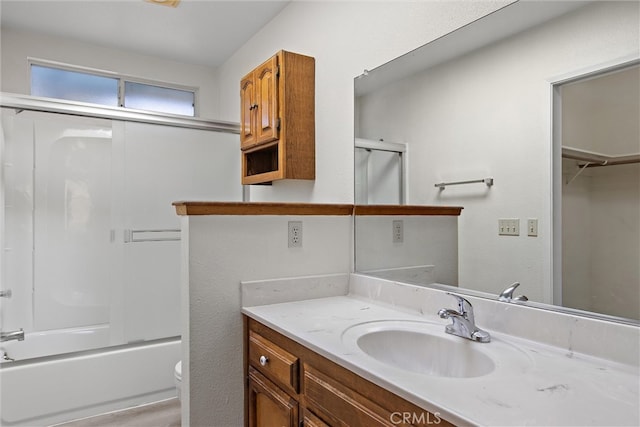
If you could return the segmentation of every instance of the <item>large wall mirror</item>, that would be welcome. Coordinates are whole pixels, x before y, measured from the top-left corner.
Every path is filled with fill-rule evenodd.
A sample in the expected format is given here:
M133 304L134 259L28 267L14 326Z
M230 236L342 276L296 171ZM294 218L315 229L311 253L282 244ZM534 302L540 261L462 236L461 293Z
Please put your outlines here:
M418 246L434 246L429 237L407 229L412 220L404 223L405 242L394 242L383 249L371 244L368 227L388 227L390 240L394 219L356 217L356 271L368 273L420 267L423 273L415 275L413 282L431 286L456 286L456 291L496 298L510 283L519 282L518 294L526 294L531 305L551 309L576 310L580 313L637 324L640 317L640 84L640 3L621 1L519 1L377 68L355 78L355 188L357 204L398 204L463 207L457 220L455 244L421 255ZM405 252L415 256L398 256L414 234L424 239ZM417 223L415 227L441 230L451 225ZM517 235L500 235L501 230L518 225ZM470 183L437 187L439 183Z

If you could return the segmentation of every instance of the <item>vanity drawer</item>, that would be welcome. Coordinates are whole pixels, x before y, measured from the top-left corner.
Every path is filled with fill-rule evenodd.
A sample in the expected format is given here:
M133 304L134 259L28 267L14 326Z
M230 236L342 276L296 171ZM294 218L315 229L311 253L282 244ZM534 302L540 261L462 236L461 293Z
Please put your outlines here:
M308 404L329 419L331 424L340 425L370 427L388 427L392 425L392 417L391 413L363 396L338 382L321 372L305 364L304 369L303 393L307 400ZM400 422L396 425L403 426L407 425Z
M284 389L296 394L299 392L299 362L298 357L288 352L272 342L253 331L249 331L249 349L248 353L249 363L266 376L281 385Z

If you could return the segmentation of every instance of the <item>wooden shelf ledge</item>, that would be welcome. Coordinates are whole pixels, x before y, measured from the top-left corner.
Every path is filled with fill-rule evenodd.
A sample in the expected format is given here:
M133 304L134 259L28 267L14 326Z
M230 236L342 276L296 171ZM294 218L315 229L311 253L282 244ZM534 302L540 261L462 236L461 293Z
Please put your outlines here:
M354 215L359 216L385 216L390 215L405 216L409 215L422 216L432 216L436 215L451 216L460 216L463 207L439 206L402 205L354 205Z
M176 208L177 215L310 215L333 216L348 216L352 215L353 209L353 205L345 204L322 204L300 203L279 203L257 202L174 202L173 204Z
M330 216L356 216L397 215L432 216L436 215L451 216L460 216L463 207L437 206L399 205L366 205L332 204L294 203L246 202L215 202L193 201L179 201L173 203L177 214L182 216L189 215L307 215Z

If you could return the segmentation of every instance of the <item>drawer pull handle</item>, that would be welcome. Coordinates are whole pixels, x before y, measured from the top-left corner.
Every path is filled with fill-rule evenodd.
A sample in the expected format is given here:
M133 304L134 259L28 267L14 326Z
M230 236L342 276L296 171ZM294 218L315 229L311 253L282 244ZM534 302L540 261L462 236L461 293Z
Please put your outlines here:
M266 366L269 360L267 356L262 355L259 359L259 362L261 366Z

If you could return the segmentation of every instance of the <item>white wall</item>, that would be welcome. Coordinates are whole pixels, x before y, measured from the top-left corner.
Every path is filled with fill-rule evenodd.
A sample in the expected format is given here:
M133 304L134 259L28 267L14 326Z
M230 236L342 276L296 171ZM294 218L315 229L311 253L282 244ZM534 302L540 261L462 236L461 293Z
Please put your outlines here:
M362 137L408 143L409 150L409 203L463 206L464 210L459 220L460 286L497 293L514 281L522 282L520 290L532 300L550 302L551 290L551 104L551 81L556 77L632 54L638 57L638 2L607 3L594 5L548 24L546 29L534 29L474 53L441 65L385 88L360 100ZM441 192L432 185L438 182L484 178L488 176L495 178L495 185L489 189L481 184L448 188ZM517 237L501 237L497 235L497 218L520 218L521 235ZM527 218L538 218L540 235L534 239L524 233Z
M356 271L362 271L431 265L435 267L432 276L436 283L458 286L458 249L457 245L458 223L458 216L357 216L355 223ZM399 243L393 242L392 235L392 225L394 220L403 220L403 242Z
M183 402L183 425L200 426L239 426L243 424L244 384L240 281L339 273L348 273L351 269L352 239L352 218L348 216L203 216L183 218L183 248L188 254L185 278L189 282L183 284L183 308L188 298L189 318L189 329L183 332L183 343L189 343L188 347L183 349L183 360L189 360L183 367L183 377L188 375L188 403ZM287 248L288 220L303 221L303 248Z
M222 120L239 121L239 81L241 77L279 50L283 49L312 56L316 58L316 180L279 182L270 187L251 187L252 201L304 201L323 203L353 203L353 170L354 104L353 79L365 69L371 69L484 15L495 10L510 1L382 2L348 2L305 1L293 2L238 51L219 69Z
M219 99L216 70L209 67L193 65L113 49L87 43L77 40L55 37L19 30L2 28L1 33L1 59L0 63L1 91L11 93L30 94L30 88L28 58L61 62L67 64L93 68L151 80L200 88L198 94L199 116L216 120L219 115Z

